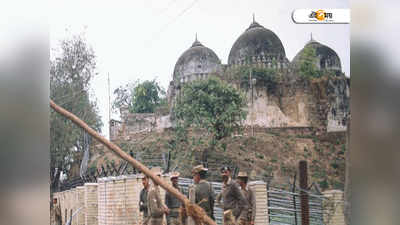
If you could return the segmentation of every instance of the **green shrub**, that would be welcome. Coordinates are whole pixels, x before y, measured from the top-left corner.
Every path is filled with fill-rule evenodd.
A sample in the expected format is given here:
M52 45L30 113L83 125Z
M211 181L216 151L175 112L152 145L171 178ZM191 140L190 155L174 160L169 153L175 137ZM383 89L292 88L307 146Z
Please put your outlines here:
M256 152L256 157L260 159L264 159L264 155Z
M329 188L329 184L327 180L326 179L322 179L324 180L318 182L319 185L321 189L325 190L325 189Z

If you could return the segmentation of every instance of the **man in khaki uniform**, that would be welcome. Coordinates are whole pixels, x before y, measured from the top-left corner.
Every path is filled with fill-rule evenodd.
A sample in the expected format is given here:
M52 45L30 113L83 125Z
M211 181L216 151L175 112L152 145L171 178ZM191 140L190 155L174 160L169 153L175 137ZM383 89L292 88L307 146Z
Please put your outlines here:
M163 223L163 215L169 213L169 210L162 202L160 194L159 186L153 181L154 185L150 188L147 199L148 208L149 220L148 225L162 225ZM150 170L158 176L161 176L161 168L157 167L155 167Z
M244 215L248 208L248 204L245 198L241 192L239 186L236 182L231 179L231 169L228 167L221 168L221 172L223 183L222 191L219 196L218 194L217 201L221 205L221 200L223 201L222 205L224 210L224 225L236 225L240 217L244 217Z
M149 177L145 175L142 178L143 189L142 189L140 193L139 210L141 212L143 212L143 220L142 225L148 225L149 218L148 213L148 206L147 201L148 193L150 188Z
M181 221L179 219L179 209L181 206L181 202L174 196L170 193L166 191L165 198L165 204L168 208L169 209L169 213L167 217L167 225L181 225ZM182 189L180 188L178 184L179 172L176 172L172 173L170 178L171 180L172 186L182 193Z
M238 177L238 182L241 188L242 193L246 199L249 205L249 208L243 213L244 217L240 217L240 225L254 225L255 218L256 212L256 204L255 195L254 191L247 186L248 180L248 176L246 172L239 172Z
M203 165L198 165L193 168L192 173L193 177L194 185L190 187L189 194L191 190L195 192L194 195L194 199L191 199L191 196L189 196L189 200L190 200L198 205L202 208L203 208L207 215L215 221L213 212L215 197L215 193L213 189L211 184L205 180L205 179L208 169L203 167Z
M53 201L53 209L54 221L54 225L61 225L62 223L62 218L60 204L58 202L57 198L54 198Z

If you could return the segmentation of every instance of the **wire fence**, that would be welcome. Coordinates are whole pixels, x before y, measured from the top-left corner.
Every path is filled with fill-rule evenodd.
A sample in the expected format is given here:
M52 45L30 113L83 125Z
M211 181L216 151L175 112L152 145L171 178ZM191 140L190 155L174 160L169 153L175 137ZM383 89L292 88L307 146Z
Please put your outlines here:
M267 188L268 198L268 204L269 224L274 225L296 225L301 224L301 216L300 195L297 191L293 192L272 188ZM324 223L323 218L324 214L323 203L323 196L315 193L313 194L308 194L309 200L309 216L311 225L323 225Z
M127 162L123 160L118 166L114 163L110 162L105 163L98 168L92 169L88 169L85 174L80 175L80 177L74 177L62 182L59 187L57 191L63 191L71 189L80 186L84 185L84 183L90 183L97 182L97 179L100 178L112 176L119 176L124 175L137 174L139 171ZM150 168L155 166L162 167L165 171L169 170L170 153L162 153L158 155L151 154L146 152L130 152L131 156L138 159L145 165Z

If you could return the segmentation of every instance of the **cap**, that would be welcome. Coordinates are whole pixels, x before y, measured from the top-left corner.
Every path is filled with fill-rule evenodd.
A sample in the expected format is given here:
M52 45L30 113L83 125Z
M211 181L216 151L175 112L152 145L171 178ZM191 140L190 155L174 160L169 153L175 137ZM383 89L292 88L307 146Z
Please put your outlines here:
M179 172L172 172L170 176L170 179L177 178L181 175L180 174Z
M246 172L240 171L242 172L239 172L237 176L238 178L243 177L244 178L248 178L248 176L247 172Z
M202 171L208 171L208 170L206 167L205 169L203 165L198 165L194 167L193 166L192 173L198 173Z

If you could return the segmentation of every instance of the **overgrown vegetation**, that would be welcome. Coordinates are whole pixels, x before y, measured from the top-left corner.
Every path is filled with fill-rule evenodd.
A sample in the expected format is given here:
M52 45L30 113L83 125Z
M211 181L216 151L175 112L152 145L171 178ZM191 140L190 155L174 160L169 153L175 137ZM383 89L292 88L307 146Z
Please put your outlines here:
M188 83L183 86L182 93L177 99L177 103L174 109L174 117L176 125L176 143L184 143L186 147L186 151L192 151L196 149L203 152L203 162L207 161L207 153L209 147L212 151L220 140L231 135L235 132L240 132L242 128L241 122L246 118L246 112L244 108L246 105L246 100L244 94L240 92L228 84L216 77L211 77L206 80L200 80ZM195 132L199 130L203 132L204 136L209 138L208 146L204 149L200 149L198 144L202 144L203 140L193 140L189 142L187 134L189 129L193 129ZM222 145L220 146L226 150L226 146Z
M299 65L299 72L302 77L307 78L317 78L321 77L322 73L321 72L317 67L318 59L316 55L316 49L310 46L306 46L308 47L305 47L301 55L300 54Z
M326 76L330 77L335 76L336 73L334 71L326 70L319 69L317 65L319 64L318 58L316 53L316 49L311 46L306 46L308 47L305 47L299 59L298 71L301 77L309 79L313 79L323 77L321 76Z
M138 80L133 83L129 83L114 90L115 98L113 102L113 109L115 110L123 108L123 107L128 108L129 112L134 113L153 113L158 111L161 112L168 112L168 105L167 100L165 96L165 91L155 79L151 81L148 80L141 82Z
M251 78L255 80L255 86L261 86L266 87L269 89L274 89L280 81L281 81L282 77L278 69L268 68L261 68L248 65L246 66L241 66L231 69L227 71L223 78L230 82L238 84L242 89L249 90L250 86L250 72L251 74Z
M246 105L246 100L244 95L234 88L226 83L215 77L210 77L209 79L196 81L186 84L183 88L181 97L178 97L176 106L174 110L176 122L186 128L191 126L204 129L209 136L216 140L219 140L230 135L234 132L238 131L242 128L241 123L246 117L246 111L243 109Z

